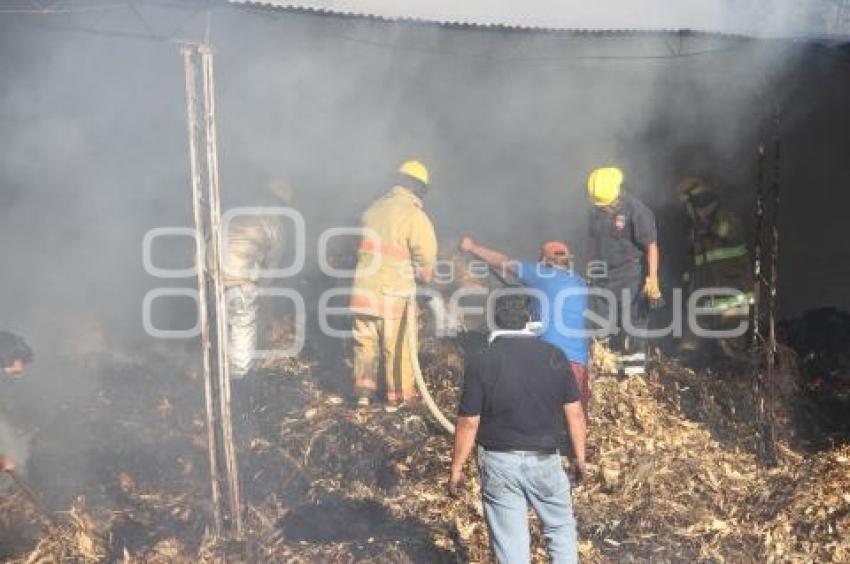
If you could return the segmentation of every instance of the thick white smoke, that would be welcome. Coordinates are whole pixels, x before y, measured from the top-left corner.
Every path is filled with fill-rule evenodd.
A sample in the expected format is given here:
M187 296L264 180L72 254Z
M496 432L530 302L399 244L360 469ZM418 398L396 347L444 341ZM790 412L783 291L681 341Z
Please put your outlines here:
M821 246L848 212L845 202L828 199L849 181L842 165L848 85L832 50L819 51L801 42L749 40L702 34L559 34L441 27L232 7L213 13L211 35L215 51L222 192L227 205L255 205L268 178L285 180L296 189L295 204L308 221L308 262L315 262L316 236L324 227L355 224L362 209L386 188L399 161L416 156L430 164L435 184L425 203L447 248L465 231L521 259L533 259L544 239L567 239L580 257L584 251L588 202L582 185L589 169L607 162L626 169L628 187L657 210L662 228L665 283L677 280L673 260L686 238L673 219L681 214L671 189L680 175L706 175L729 203L748 214L756 171L755 149L773 104L805 86L786 107L783 188L794 220L814 196L830 203L788 227L791 233L816 233L818 257L805 236L783 239L789 284L779 300L790 312L847 299L840 283L814 284L800 265L823 259L823 271L846 257L846 245ZM195 280L160 280L142 270L142 238L153 227L191 225L183 73L176 44L77 30L93 21L0 16L0 124L0 241L2 326L23 334L35 347L33 412L49 416L43 398L63 400L81 388L86 375L67 379L72 357L153 345L142 332L141 300L149 288L191 286ZM537 26L635 28L670 22L671 27L726 29L733 24L793 35L800 22L830 19L815 3L780 2L789 9L772 9L766 2L680 3L630 2L539 3L522 8L526 15L552 12ZM97 15L98 29L139 29L129 10ZM155 258L164 266L192 255L171 241ZM174 13L160 6L160 20L145 12L156 30L173 30ZM448 3L405 2L405 16L429 17L425 10ZM456 15L484 7L485 2L450 4ZM203 37L202 17L184 30L183 37ZM509 3L485 3L496 17ZM176 318L192 316L175 305Z

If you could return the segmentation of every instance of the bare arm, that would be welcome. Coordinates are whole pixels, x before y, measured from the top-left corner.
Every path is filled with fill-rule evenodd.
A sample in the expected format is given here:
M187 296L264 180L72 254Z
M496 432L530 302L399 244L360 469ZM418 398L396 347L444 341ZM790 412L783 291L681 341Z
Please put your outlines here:
M500 252L481 245L476 241L470 237L463 237L459 245L460 250L470 253L484 261L493 268L499 269L503 272L508 272L512 274L516 274L517 268L517 263L512 261L510 257Z
M574 466L578 474L583 474L585 463L586 421L580 401L576 401L564 405L564 412L569 433L575 455Z
M657 242L653 242L648 245L646 250L647 264L647 276L651 278L657 278L658 274L658 269L660 257L659 248Z
M450 484L458 485L461 479L463 466L469 457L475 444L475 440L479 426L480 420L480 416L458 416L456 425L453 454L452 458Z

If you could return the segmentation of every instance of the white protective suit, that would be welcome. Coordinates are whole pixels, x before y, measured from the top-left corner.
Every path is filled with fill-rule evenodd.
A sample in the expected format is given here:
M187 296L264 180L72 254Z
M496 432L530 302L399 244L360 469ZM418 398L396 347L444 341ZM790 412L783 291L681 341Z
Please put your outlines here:
M260 285L272 282L269 278L260 278L260 272L279 267L284 246L284 231L281 217L269 215L258 216L240 215L233 218L225 234L228 240L224 248L223 277L227 294L229 339L228 348L231 376L237 378L243 377L254 365L254 353L258 344L258 307L257 303Z

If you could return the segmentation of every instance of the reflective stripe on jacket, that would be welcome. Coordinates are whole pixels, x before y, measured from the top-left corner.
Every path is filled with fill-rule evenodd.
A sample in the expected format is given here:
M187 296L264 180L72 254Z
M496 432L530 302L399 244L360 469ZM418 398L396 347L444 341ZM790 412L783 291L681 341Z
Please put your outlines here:
M748 252L746 245L737 245L739 246L713 248L695 256L695 264L698 266L708 263L746 256Z
M385 195L370 206L363 214L361 224L365 231L360 247L350 306L355 313L383 316L398 317L403 315L406 301L414 294L416 271L428 271L433 269L437 256L437 242L433 224L423 208L421 199L411 191L396 185Z
M696 266L732 259L736 259L747 256L748 252L740 219L734 214L726 210L722 209L717 211L713 223L704 231L694 230L692 235L694 248L694 261Z

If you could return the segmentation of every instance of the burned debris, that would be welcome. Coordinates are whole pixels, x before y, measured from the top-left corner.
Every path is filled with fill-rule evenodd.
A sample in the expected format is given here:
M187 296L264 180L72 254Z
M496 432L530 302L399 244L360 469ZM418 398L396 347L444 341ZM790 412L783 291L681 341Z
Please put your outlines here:
M469 471L468 496L454 500L444 496L444 478L450 444L424 407L390 415L377 408L357 412L336 403L307 370L281 371L259 382L250 395L251 425L235 424L245 499L246 536L238 543L210 539L207 473L202 404L195 393L198 381L169 371L165 359L161 364L122 367L139 385L132 411L122 402L124 378L103 377L98 395L76 420L60 415L55 429L43 429L33 447L30 478L59 523L52 528L20 493L3 497L3 557L13 561L126 559L152 562L205 560L310 562L317 561L489 561L487 533L476 497L477 475ZM778 466L768 470L758 464L748 380L735 370L694 372L667 358L656 358L647 378L622 380L602 373L594 380L591 407L590 474L574 491L584 561L639 560L809 559L841 561L849 555L845 487L850 481L850 453L844 444L806 456L795 448L793 406L801 397L794 393L777 406ZM457 402L457 379L445 376L456 373L465 353L456 339L423 342L422 368L433 395L447 411ZM45 441L70 429L92 437L75 452L60 454ZM323 363L322 357L304 359L306 366ZM103 449L103 444L125 444L121 449ZM537 558L543 555L541 540L536 538ZM64 468L62 473L35 469Z
M246 2L42 2L10 0L0 13L0 109L5 149L0 154L0 305L0 560L11 562L494 562L480 469L468 465L447 483L453 452L452 433L469 360L491 346L489 299L502 291L547 287L548 278L523 276L518 255L582 289L635 289L617 308L619 333L558 345L574 376L589 425L586 470L571 485L581 561L850 562L850 316L847 312L848 247L839 236L847 215L846 120L848 27L839 33L800 40L696 32L648 26L643 32L542 30L389 21ZM745 333L713 339L681 319L688 308L705 312L712 330L748 325ZM534 318L516 333L546 341L544 298L522 299ZM531 517L532 562L546 562L545 521ZM645 340L628 329L626 310L664 335ZM622 267L620 281L591 276L591 262ZM369 290L382 300L357 302L350 288ZM718 286L729 296L690 298ZM6 327L32 338L37 355ZM273 259L285 257L298 267L277 269ZM368 273L373 259L394 272ZM530 456L571 455L544 448ZM850 7L833 20L850 25Z

